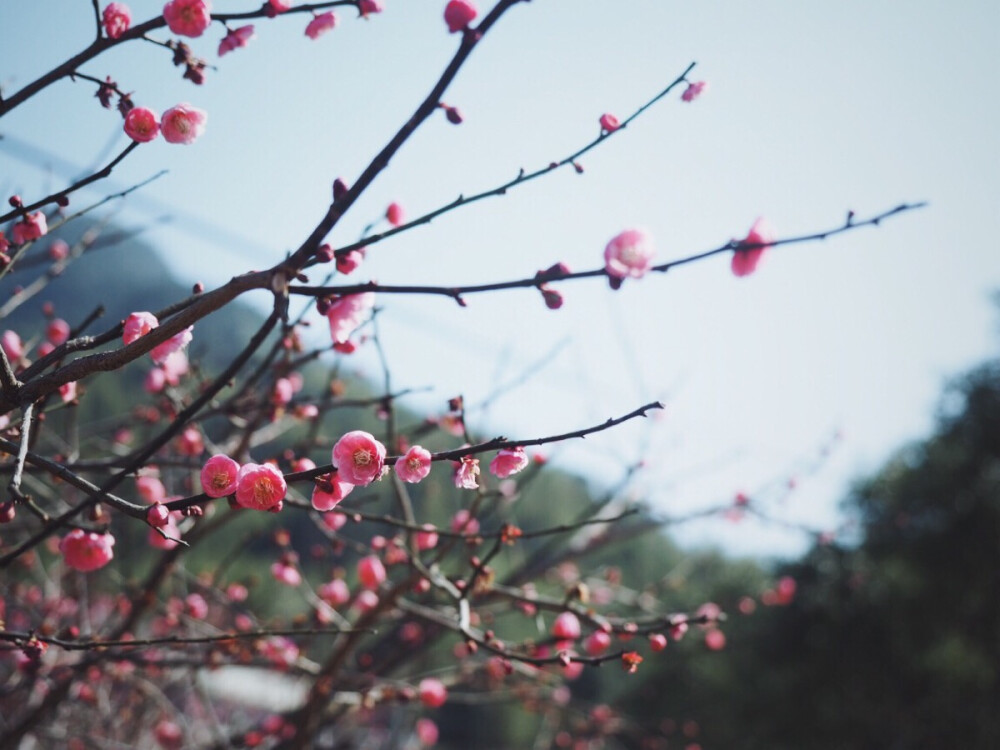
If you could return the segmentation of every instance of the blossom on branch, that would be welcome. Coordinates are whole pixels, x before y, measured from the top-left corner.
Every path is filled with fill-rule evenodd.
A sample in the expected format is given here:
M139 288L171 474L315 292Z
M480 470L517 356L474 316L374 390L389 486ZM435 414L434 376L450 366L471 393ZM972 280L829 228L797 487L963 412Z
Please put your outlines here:
M628 277L635 278L640 278L651 268L654 251L650 235L642 229L630 229L622 232L614 237L607 245L604 252L605 264L605 270L612 278L623 279Z
M132 140L141 143L149 142L155 139L160 133L160 126L157 115L153 110L143 107L133 107L124 118L124 131Z
M479 485L477 479L480 473L479 460L470 456L465 456L455 464L454 483L457 489L477 489Z
M339 479L339 471L319 479L314 487L311 498L313 508L322 512L331 510L339 504L354 488L353 484Z
M124 322L123 331L123 344L128 345L152 330L158 327L159 323L156 317L150 312L143 311L131 313Z
M273 466L269 464L260 465L252 463L242 465L237 478L236 501L242 507L259 510L269 510L277 506L284 498L287 488L283 475Z
M335 445L332 452L332 461L345 481L355 485L366 486L381 475L386 454L385 446L366 431L355 430L347 433L341 437Z
M403 207L397 202L393 202L387 207L386 214L386 219L393 227L397 227L403 224L405 220L405 215Z
M448 27L450 33L455 33L464 29L477 17L478 11L475 5L469 0L450 0L445 9L444 14L444 19Z
M310 21L305 30L305 35L311 39L315 40L327 32L335 28L336 22L336 17L333 11L317 15Z
M100 534L79 529L74 529L59 542L59 549L67 565L81 572L90 572L105 566L113 557L113 547L115 540L111 534L106 533Z
M181 351L190 343L193 338L193 326L189 326L155 347L151 350L150 354L154 363L159 364L163 364L171 355Z
M113 40L117 39L131 27L131 13L129 7L123 3L111 2L104 10L102 15L103 25L106 35Z
M22 244L36 240L48 233L46 215L40 211L38 211L27 215L20 221L14 224L12 231L12 239L15 244Z
M600 118L599 122L602 129L607 132L610 133L620 128L620 121L615 115L608 113L604 113Z
M169 28L175 34L192 37L199 37L207 29L211 22L211 4L209 0L171 0L164 5L163 14Z
M704 81L700 81L698 82L690 83L681 96L682 101L687 102L691 102L698 98L708 87L708 83Z
M763 218L758 218L751 228L747 236L737 244L731 262L731 271L738 277L744 277L754 272L761 260L764 253L771 245L774 239L772 230L768 221Z
M230 30L219 44L218 53L220 57L230 52L248 45L249 41L255 37L253 24L240 27L234 30Z
M161 122L161 129L164 138L168 143L189 145L204 133L208 113L189 104L183 103L171 108L164 112Z
M343 344L347 342L351 334L363 323L374 306L375 295L372 291L354 295L347 295L338 299L331 304L325 313L329 320L332 340L336 344Z
M217 454L208 459L201 470L200 479L203 490L209 497L216 498L222 497L232 494L237 489L240 466L234 459L222 454Z
M380 0L360 0L358 8L362 17L366 17L371 14L381 13L383 10L383 6Z
M399 457L395 464L395 470L403 481L411 483L418 483L429 475L432 461L430 452L417 444L410 448L405 455Z
M528 458L524 449L521 445L513 448L505 448L500 450L491 462L489 468L491 473L500 478L506 478L523 470L528 465Z

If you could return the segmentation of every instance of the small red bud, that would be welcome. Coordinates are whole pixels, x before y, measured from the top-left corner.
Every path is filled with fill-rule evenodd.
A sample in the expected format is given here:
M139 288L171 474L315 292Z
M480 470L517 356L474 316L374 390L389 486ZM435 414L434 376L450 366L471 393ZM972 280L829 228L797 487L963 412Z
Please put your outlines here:
M200 294L204 292L205 287L202 282L196 282L193 287L193 294Z
M449 122L456 125L463 123L463 118L458 108L454 107L446 107L446 116Z
M344 180L338 177L335 180L333 184L333 197L335 201L339 200L346 195L349 190L348 186Z
M9 204L14 208L19 208L23 205L21 197L16 194L11 196L8 200Z

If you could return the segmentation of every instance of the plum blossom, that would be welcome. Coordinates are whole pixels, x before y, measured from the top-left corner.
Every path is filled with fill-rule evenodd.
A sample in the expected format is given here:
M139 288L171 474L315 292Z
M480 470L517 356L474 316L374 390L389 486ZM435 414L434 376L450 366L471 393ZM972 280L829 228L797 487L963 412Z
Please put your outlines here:
M444 14L444 19L448 27L450 33L455 33L464 29L477 17L478 11L475 5L469 0L450 0L445 9Z
M134 142L145 143L153 140L160 134L160 126L157 115L154 111L145 107L134 107L126 114L124 122L124 131Z
M463 508L457 511L453 517L451 523L451 529L453 532L474 535L478 533L480 528L479 522L476 518L472 516L468 510Z
M49 258L57 262L63 260L68 257L70 250L68 243L61 239L55 239L49 247ZM3 242L2 237L0 237L0 246L2 246ZM0 250L4 249L0 247Z
M192 37L199 37L207 29L211 22L211 4L209 0L171 0L164 5L163 14L169 28L175 34Z
M9 329L4 331L0 338L0 348L2 348L9 361L14 362L20 360L24 353L24 349L23 344L18 334L14 331Z
M12 239L15 244L22 244L36 240L48 233L46 215L40 211L37 212L26 215L22 220L14 224L12 231Z
M236 461L228 456L221 454L217 454L208 459L201 470L200 479L203 490L209 497L220 498L231 494L237 490L240 467Z
M113 40L117 39L131 27L131 13L129 7L123 3L113 2L107 5L104 10L102 16L103 24L106 35Z
M439 536L435 528L432 524L424 524L421 531L416 533L416 543L419 550L426 550L435 548L439 540Z
M336 344L346 344L350 336L365 320L374 306L375 296L373 291L359 294L343 296L332 303L325 314L329 319L332 340Z
M619 279L623 279L627 277L640 278L650 269L654 252L651 238L648 233L640 229L630 229L622 232L614 237L607 245L604 252L605 264L605 269L609 276Z
M347 433L341 437L335 445L332 452L332 461L345 481L355 485L366 486L381 475L386 454L385 446L367 432L356 430Z
M506 478L523 470L527 465L529 460L523 447L517 446L513 448L505 448L500 450L490 463L489 470L496 476L500 478Z
M457 489L477 489L479 485L477 479L480 473L479 460L470 456L464 456L456 465L454 476L454 483Z
M333 11L317 15L310 21L305 30L305 35L314 40L334 28L336 24L336 17Z
M163 501L166 496L166 490L160 479L154 476L145 475L136 478L136 488L139 495L148 503L158 503Z
M249 42L255 37L254 31L254 27L251 23L250 25L245 25L229 31L219 44L218 53L220 57L234 50L247 46Z
M708 87L708 83L704 81L690 83L681 96L682 101L687 102L691 102L698 98Z
M769 223L765 218L761 217L755 221L747 236L737 244L731 263L731 271L738 277L744 277L754 272L759 264L765 251L770 247L774 240L773 231ZM749 245L755 247L743 248Z
M189 326L155 347L150 351L150 355L154 363L158 364L162 364L172 355L182 350L189 344L193 337L192 331L193 327Z
M365 248L354 249L343 255L337 255L335 259L336 267L337 271L345 275L349 274L358 268L364 260L365 254Z
M292 5L292 0L269 0L269 4L273 10L279 13L284 12L290 9Z
M386 211L386 219L392 226L397 227L403 224L405 220L405 213L403 207L397 202L391 202Z
M90 572L105 566L113 557L113 547L115 540L111 534L105 533L88 532L81 529L74 529L59 541L59 549L67 565L81 572Z
M359 581L362 586L367 589L376 589L386 580L386 570L381 560L377 556L371 555L363 558L358 562L357 571Z
M46 338L55 346L61 345L68 339L71 331L69 324L64 319L56 318L49 322L46 328Z
M204 133L207 119L206 112L189 104L181 103L165 111L161 120L161 131L165 140L170 143L187 145L192 143Z
M415 730L418 739L422 746L427 747L431 747L437 744L439 737L439 728L433 720L426 718L421 718L416 721Z
M359 5L359 10L362 17L366 17L371 14L381 13L383 10L383 6L381 0L360 0Z
M601 116L599 121L602 129L607 132L610 133L620 128L621 124L618 118L614 114L606 113Z
M317 483L313 490L311 500L313 508L322 512L331 510L335 507L354 489L354 484L339 480L339 473L335 472L329 482Z
M420 700L427 708L437 708L443 705L447 699L447 690L444 684L440 680L433 678L425 678L420 683L418 689Z
M350 600L350 591L345 581L342 579L337 578L319 587L317 592L321 599L333 607L341 606Z
M152 313L143 311L141 312L134 312L129 315L124 322L123 327L123 345L129 345L142 336L148 333L159 325L157 318Z
M293 563L284 559L272 564L271 569L272 576L279 582L292 587L296 587L301 584L302 578L300 573Z
M71 381L64 384L59 387L59 392L63 403L69 403L75 400L78 394L77 381Z
M273 466L269 464L260 465L252 463L247 463L240 468L237 479L237 486L235 495L237 503L242 507L260 510L269 510L277 506L284 498L287 488L283 475Z
M559 640L574 640L580 637L581 631L580 622L576 615L571 612L565 611L557 616L552 627L552 633L553 637Z
M431 468L431 453L419 445L415 445L410 448L405 455L398 458L395 464L395 470L402 480L409 483L417 483L427 477Z
M584 651L591 656L598 656L610 647L612 640L610 635L606 632L602 630L596 630L587 637L584 642Z

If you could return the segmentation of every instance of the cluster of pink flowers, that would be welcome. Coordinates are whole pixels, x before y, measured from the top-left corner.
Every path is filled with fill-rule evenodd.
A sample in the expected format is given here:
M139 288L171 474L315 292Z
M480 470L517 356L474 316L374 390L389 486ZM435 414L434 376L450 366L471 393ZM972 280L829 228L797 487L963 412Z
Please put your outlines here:
M22 244L36 240L48 233L46 215L40 211L25 215L22 220L14 224L11 237L15 244Z
M211 23L211 3L207 0L171 0L163 7L163 15L171 32L182 36L195 37L201 36Z
M335 344L343 344L347 343L352 333L366 320L374 306L376 295L372 292L343 296L331 303L325 313L329 321L332 339Z
M235 494L236 503L244 508L274 511L279 511L287 490L287 485L281 472L272 465L249 463L241 466L233 459L224 455L213 455L204 465L200 475L203 491L210 497L217 498Z
M128 6L123 3L111 2L104 10L102 16L103 25L106 35L113 40L117 39L129 29L131 25L131 12Z
M193 327L189 326L153 348L150 352L151 357L154 363L169 369L177 374L183 374L186 370L186 357L181 363L176 359L183 351L193 338ZM123 323L123 345L129 345L159 326L157 318L149 311L132 312ZM156 388L150 389L148 382L147 389L156 392Z
M136 142L143 143L152 141L161 133L168 143L189 145L204 133L207 117L204 111L184 102L167 110L160 119L152 109L144 107L134 107L125 115L124 128L126 134Z

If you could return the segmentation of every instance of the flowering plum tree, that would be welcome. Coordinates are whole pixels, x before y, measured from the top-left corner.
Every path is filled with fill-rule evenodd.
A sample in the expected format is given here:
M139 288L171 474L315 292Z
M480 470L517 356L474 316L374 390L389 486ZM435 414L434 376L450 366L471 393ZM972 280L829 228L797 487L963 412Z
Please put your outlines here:
M774 247L828 238L915 208L909 204L804 236L780 238L762 218L740 239L669 261L657 261L649 232L625 227L583 272L555 262L533 276L472 286L423 286L350 280L378 244L450 212L571 167L663 99L695 103L707 84L692 79L693 63L630 116L595 116L596 137L561 160L412 218L395 202L384 211L389 228L336 248L326 238L417 130L439 108L456 125L463 115L441 102L457 73L519 0L497 0L487 8L466 0L452 0L433 10L458 41L452 58L415 111L351 182L331 175L332 201L294 249L262 270L236 269L230 282L191 294L160 310L136 310L100 331L97 316L65 321L50 307L34 328L7 329L0 340L0 446L9 480L0 512L2 748L13 748L30 736L41 746L281 747L350 746L353 738L369 732L385 745L428 746L438 741L440 712L457 696L475 694L567 705L564 681L608 661L622 665L623 677L698 625L710 650L724 647L723 614L716 605L679 613L657 599L636 601L612 575L594 592L568 564L636 532L635 511L593 503L562 523L521 528L511 519L508 501L549 469L534 448L611 429L661 407L653 401L617 417L551 434L479 439L467 428L462 398L452 399L447 417L401 429L397 395L388 389L362 401L380 420L348 423L337 409L348 403L336 374L318 383L306 366L320 357L343 358L360 346L379 345L370 321L396 295L442 295L464 306L467 296L537 288L549 309L561 308L565 284L603 277L612 288L717 255L728 255L736 276L750 275ZM105 201L77 210L79 190L105 178L137 149L158 139L196 149L210 122L205 110L180 102L161 113L141 104L150 97L82 72L80 67L125 44L166 46L193 85L201 84L211 69L195 52L214 28L222 32L216 55L253 54L254 23L301 24L305 36L315 41L337 26L337 11L372 17L393 10L377 0L339 0L301 4L277 0L222 13L207 0L169 0L160 12L139 20L126 3L93 2L96 32L90 44L0 101L0 119L65 78L95 86L100 104L119 111L130 144L103 168L45 196L9 196L10 210L0 216L0 277L23 274L2 317L28 301L69 264L93 263L89 232L68 245L59 233ZM216 373L187 357L202 320L258 289L272 296L271 312ZM85 435L61 414L86 404L88 388L140 360L146 370L145 389L125 394L144 416ZM330 342L305 352L301 327L325 316ZM446 514L425 487L435 481L460 501L460 511ZM239 698L240 674L250 675L264 704ZM275 424L297 430L295 439L276 440ZM741 495L734 510L752 513L752 504ZM777 596L792 597L795 583L783 582ZM617 724L604 722L602 734L615 735ZM271 576L257 569L266 558Z

